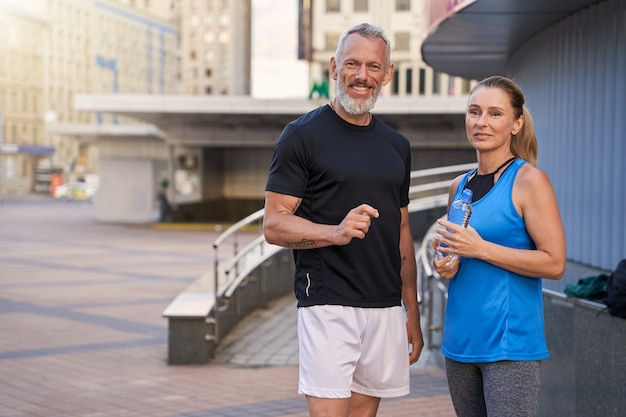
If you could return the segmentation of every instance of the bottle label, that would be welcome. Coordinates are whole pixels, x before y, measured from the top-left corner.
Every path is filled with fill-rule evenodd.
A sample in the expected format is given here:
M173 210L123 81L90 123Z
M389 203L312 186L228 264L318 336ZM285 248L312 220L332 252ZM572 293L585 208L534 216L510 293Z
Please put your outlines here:
M462 225L463 227L467 227L471 213L467 206L465 210L455 210L451 211L449 221L455 224Z

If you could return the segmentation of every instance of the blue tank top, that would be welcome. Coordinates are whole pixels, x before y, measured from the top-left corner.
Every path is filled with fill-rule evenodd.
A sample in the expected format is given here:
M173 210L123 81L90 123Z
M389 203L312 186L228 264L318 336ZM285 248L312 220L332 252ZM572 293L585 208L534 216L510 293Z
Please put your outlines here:
M456 276L449 283L449 293L445 318L442 352L446 357L459 362L491 362L503 360L542 360L549 356L545 340L542 289L541 278L522 276L477 259L463 258ZM512 198L512 188L519 168L527 162L517 158L484 197L472 204L472 215L470 223L485 240L509 247L521 249L535 249L535 245L525 227L524 220L515 209ZM459 197L468 179L469 172L459 184L455 198Z

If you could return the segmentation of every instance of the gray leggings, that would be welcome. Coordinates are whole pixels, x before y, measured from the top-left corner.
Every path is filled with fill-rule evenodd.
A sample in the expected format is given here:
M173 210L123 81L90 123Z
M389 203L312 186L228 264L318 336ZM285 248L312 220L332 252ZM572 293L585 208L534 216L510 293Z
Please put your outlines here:
M535 417L538 413L540 377L540 361L502 361L487 363L461 363L446 358L446 370L449 388L454 408L458 417Z

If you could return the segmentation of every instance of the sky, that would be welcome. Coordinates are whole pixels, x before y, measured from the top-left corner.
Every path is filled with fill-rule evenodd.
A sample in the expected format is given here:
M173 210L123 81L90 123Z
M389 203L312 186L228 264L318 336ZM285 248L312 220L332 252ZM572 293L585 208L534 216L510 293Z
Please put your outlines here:
M256 98L307 98L309 93L308 66L306 62L297 60L298 30L298 12L297 8L298 0L252 0L252 96Z

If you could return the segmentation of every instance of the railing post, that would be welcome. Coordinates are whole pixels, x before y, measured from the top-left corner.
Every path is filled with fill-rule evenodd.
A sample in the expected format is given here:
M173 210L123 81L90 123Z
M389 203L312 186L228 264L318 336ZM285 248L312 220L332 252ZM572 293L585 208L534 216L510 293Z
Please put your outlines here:
M205 338L208 341L213 341L216 345L219 341L218 334L218 306L219 302L218 291L218 278L219 276L218 271L219 267L218 252L218 246L214 244L214 289L214 305L209 317L206 318L205 322L211 326L212 332L207 334Z

